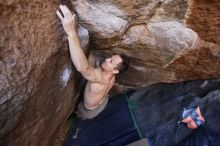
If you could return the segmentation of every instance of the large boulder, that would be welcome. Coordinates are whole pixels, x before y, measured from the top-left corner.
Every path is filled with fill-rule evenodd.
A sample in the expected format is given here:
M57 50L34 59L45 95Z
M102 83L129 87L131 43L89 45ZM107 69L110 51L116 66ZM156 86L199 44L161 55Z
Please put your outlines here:
M46 1L36 0L30 1L26 0L14 1L10 1L0 1L0 17L1 21L0 26L0 51L0 113L0 145L5 146L41 146L52 145L53 141L60 126L68 117L74 109L78 93L80 86L79 77L73 67L69 55L67 37L64 35L60 21L56 15L56 11L59 7L58 1ZM85 50L88 46L89 37L86 29L79 27L79 33L82 45Z
M72 11L76 12L80 24L79 31L82 45L85 51L88 47L88 33L91 34L89 46L95 53L99 54L100 52L109 55L115 53L126 53L131 59L131 66L127 72L118 76L117 83L114 88L117 93L125 90L128 88L135 88L160 82L176 82L199 79L220 78L220 61L219 10L220 4L218 0L209 1L205 0L137 0L133 1L115 0L77 0L69 1L63 0L61 4L68 4ZM53 141L62 122L66 120L75 107L79 95L82 88L79 74L77 74L72 64L69 56L67 40L59 20L55 13L60 3L55 0L50 1L34 0L30 1L26 0L0 0L0 17L1 21L0 26L0 101L0 145L42 145L40 146L52 145Z
M159 82L174 82L197 79L218 78L220 77L219 67L219 53L220 49L218 41L219 37L218 24L220 23L218 10L219 6L219 1L213 1L210 3L204 0L197 1L195 0L163 0L145 1L141 0L137 1L107 0L102 1L98 0L87 1L85 0L81 1L75 0L73 4L78 16L81 25L88 29L92 34L90 45L94 51L110 54L119 53L126 53L131 59L131 66L127 73L123 74L118 79L119 86L123 88L131 87L132 88L151 84ZM116 17L118 18L114 22L119 27L123 26L120 32L115 28L118 28L110 23L104 25L102 24ZM112 35L109 31L118 32L117 35ZM210 30L208 34L206 36L206 30ZM202 13L203 10L208 12L206 13ZM123 22L127 22L125 27ZM102 38L100 33L104 34ZM98 15L97 19L93 18ZM118 21L122 19L124 21Z

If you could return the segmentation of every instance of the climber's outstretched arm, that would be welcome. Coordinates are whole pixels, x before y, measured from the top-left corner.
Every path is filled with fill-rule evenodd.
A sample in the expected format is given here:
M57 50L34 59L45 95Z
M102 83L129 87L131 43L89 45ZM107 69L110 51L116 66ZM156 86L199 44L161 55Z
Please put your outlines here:
M97 70L90 66L86 57L80 45L80 42L77 33L77 29L76 14L72 14L70 10L65 6L64 5L60 5L60 10L62 11L63 15L63 17L59 11L56 12L62 23L64 29L68 36L69 47L72 61L78 71L87 79L93 82L100 82L101 80L101 76L100 71Z

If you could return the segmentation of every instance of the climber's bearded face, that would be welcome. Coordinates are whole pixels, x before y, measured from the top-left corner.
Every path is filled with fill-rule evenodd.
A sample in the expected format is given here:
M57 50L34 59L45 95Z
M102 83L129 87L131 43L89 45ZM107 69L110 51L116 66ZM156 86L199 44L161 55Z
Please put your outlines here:
M112 72L114 74L120 73L119 72L117 68L120 63L122 63L122 58L118 55L113 55L112 57L106 58L102 64L101 63L101 68L105 71Z

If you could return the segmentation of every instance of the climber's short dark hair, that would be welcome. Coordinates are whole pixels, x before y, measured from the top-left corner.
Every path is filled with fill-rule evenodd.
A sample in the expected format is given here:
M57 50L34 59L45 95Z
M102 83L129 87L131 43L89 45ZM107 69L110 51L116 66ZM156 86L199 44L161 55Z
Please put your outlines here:
M119 54L119 55L122 59L122 63L118 64L119 65L115 68L119 70L119 74L124 72L128 69L129 65L129 57L127 55L123 54Z

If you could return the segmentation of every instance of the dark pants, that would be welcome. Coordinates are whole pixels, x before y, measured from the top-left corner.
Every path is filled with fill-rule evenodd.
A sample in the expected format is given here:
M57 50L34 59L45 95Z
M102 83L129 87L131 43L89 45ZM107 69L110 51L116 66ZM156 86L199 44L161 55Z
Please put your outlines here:
M89 120L83 120L77 119L77 120L74 126L71 130L71 134L70 135L66 141L66 145L64 146L123 146L139 139L139 136L137 131L134 125L130 112L128 108L127 101L124 95L119 95L121 96L114 97L110 99L106 107L98 116L93 119Z

